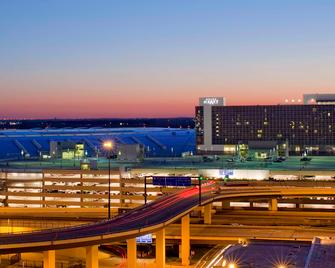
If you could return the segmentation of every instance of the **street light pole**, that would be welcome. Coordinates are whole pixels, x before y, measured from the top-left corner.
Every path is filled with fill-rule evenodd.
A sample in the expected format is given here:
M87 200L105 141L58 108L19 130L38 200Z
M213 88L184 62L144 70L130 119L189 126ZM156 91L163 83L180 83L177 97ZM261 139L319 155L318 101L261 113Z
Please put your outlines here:
M147 176L145 176L144 179L144 203L147 204Z
M110 193L111 189L111 185L110 187L111 183L111 154L109 150L108 161L109 159L108 163L109 161L108 170L109 168L108 178L108 218L110 221L111 215L111 209L110 211L111 203L111 195Z
M202 178L201 176L198 177L199 189L199 206L201 206L202 201L201 203L202 197L201 198L202 191L201 190L201 186L202 182L201 184Z
M113 145L112 141L106 141L103 143L103 147L108 151L108 157L107 155L108 161L108 220L112 219L111 218L111 209L110 211L111 203L111 169L111 165L112 151Z

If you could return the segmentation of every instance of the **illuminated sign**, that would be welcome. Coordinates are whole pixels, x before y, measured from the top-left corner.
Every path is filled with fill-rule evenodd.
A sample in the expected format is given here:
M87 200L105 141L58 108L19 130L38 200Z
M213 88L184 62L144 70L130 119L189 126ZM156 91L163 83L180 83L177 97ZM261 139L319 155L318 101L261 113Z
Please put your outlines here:
M222 176L233 176L234 174L234 170L220 169L219 171L219 175Z
M153 185L166 186L191 186L191 177L170 176L152 176L153 180L152 181Z
M224 105L224 98L222 97L204 97L199 99L199 104L202 105L211 105L209 106L218 105Z
M206 104L213 105L217 105L219 102L220 101L216 98L206 98L203 103Z
M138 243L147 244L151 244L152 242L152 234L148 234L138 237L136 237L136 242Z

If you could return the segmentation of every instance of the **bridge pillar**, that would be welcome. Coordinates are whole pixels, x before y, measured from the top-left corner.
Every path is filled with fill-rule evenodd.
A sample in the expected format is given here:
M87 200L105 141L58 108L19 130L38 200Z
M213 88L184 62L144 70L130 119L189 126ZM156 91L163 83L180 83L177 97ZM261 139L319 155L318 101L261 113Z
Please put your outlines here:
M47 250L49 251L44 251L43 254L43 268L55 268L55 250Z
M130 268L136 268L137 264L137 253L136 238L132 238L127 240L127 267Z
M188 214L183 217L182 216L181 227L181 254L182 264L183 266L187 266L189 265L190 251L190 215Z
M212 207L212 203L210 203L204 206L204 223L207 224L211 224L212 220L212 214L211 216Z
M86 268L97 268L99 267L98 260L98 245L92 245L94 246L90 246L86 247Z
M221 203L222 209L229 209L230 207L230 201L222 201Z
M156 266L160 268L165 268L165 230L164 228L157 232L156 233Z
M296 209L303 209L304 208L304 204L302 203L296 203L295 206L296 204Z
M121 181L122 177L121 179L121 175L119 178L120 178L120 197L119 202L120 200L120 206L123 207L124 207L125 201L125 195L124 190L123 192L124 186L125 184L122 182Z
M278 209L278 203L277 199L272 199L270 200L269 201L269 207L268 207L270 211L277 211Z

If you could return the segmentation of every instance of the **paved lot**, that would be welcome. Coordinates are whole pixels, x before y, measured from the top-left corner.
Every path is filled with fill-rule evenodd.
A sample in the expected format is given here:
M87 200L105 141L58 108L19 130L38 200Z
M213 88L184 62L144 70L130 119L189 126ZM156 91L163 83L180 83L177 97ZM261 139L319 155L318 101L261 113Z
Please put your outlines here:
M334 268L335 266L335 240L333 239L324 238L318 243L314 244L314 246L311 251L308 266L306 267L311 268Z
M227 264L234 263L239 268L274 268L279 267L292 268L303 268L311 245L301 243L273 242L252 242L244 246L240 245L236 245L227 250L224 254L224 258Z

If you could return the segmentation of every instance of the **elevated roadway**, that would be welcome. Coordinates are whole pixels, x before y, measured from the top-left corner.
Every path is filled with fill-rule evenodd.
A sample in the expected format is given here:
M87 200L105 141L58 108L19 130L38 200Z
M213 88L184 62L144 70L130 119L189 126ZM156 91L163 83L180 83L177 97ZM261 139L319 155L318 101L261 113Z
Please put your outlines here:
M214 225L192 224L190 228L190 239L199 243L210 243L217 244L221 241L237 241L241 239L250 240L254 239L261 240L276 240L283 241L281 240L294 241L312 241L315 236L326 237L333 237L335 233L335 228L300 227L286 226L232 226ZM172 239L181 240L181 229L179 224L171 224L166 229L166 239Z
M236 225L238 224L243 225L268 226L296 226L300 225L311 226L335 226L335 212L319 212L315 210L313 211L303 211L299 210L291 211L282 211L252 210L228 210L226 211L220 211L212 216L212 224L229 225L231 224ZM202 220L198 218L198 223ZM194 218L193 222L197 221Z
M120 241L136 237L144 234L151 233L161 230L172 223L188 214L193 210L199 206L198 194L199 190L196 186L161 198L144 206L139 207L129 212L116 217L108 221L97 222L97 223L72 227L21 234L7 235L0 237L0 254L17 252L40 251L95 245L116 241ZM216 201L247 197L253 198L260 197L275 200L280 197L323 196L335 196L335 188L282 187L220 187L219 189L212 184L209 184L202 188L202 205L206 205Z

